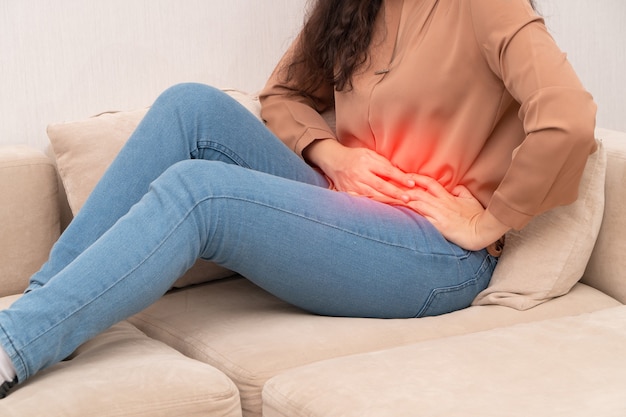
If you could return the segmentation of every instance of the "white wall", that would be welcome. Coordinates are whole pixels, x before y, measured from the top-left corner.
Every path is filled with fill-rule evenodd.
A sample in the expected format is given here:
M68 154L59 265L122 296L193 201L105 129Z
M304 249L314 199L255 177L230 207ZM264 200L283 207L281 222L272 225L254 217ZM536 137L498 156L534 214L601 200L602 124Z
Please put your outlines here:
M46 125L51 122L80 119L108 110L132 109L149 105L163 89L177 82L196 81L223 87L233 87L253 92L259 89L302 23L303 10L307 0L32 0L0 0L0 144L23 143L43 148L47 146ZM626 131L626 0L537 0L553 34L600 105L598 122L601 126Z
M626 131L626 0L537 0L539 8L551 33L561 48L565 51L586 88L592 93L599 107L597 121L598 126L618 130Z
M223 87L233 87L252 92L260 89L279 58L301 25L305 0L105 0L0 0L0 140L0 144L25 143L41 148L47 146L46 125L50 122L80 119L108 110L129 109L150 105L162 90L177 82L196 81Z

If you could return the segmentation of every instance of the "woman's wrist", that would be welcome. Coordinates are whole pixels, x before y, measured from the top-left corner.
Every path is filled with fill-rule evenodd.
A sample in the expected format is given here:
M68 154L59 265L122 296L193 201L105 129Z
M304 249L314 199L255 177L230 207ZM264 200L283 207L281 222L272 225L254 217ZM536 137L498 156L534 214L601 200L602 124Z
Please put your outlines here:
M326 172L325 169L328 163L328 156L331 155L336 154L338 148L343 146L333 138L325 138L323 139L317 139L305 147L302 152L302 156L306 162L321 169L322 171Z
M486 247L497 241L509 231L510 227L499 221L489 210L485 210L476 223L476 234L482 245L478 245Z

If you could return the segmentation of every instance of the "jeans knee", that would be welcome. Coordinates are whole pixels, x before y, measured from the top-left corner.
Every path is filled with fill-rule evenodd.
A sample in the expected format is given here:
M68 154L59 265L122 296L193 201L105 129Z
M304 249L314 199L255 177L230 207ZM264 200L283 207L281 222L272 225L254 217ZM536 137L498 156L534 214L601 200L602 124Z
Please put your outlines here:
M208 85L197 83L182 83L171 86L160 94L155 103L155 105L162 105L160 104L172 105L176 107L183 106L186 108L191 104L196 103L200 103L204 104L213 102L216 103L222 100L227 95L220 90L214 87Z
M192 188L193 184L197 182L201 171L200 165L211 162L203 160L190 159L177 162L168 168L154 181L153 186L157 186L169 189L172 191L187 192Z
M204 233L211 230L211 225L216 223L217 219L224 218L225 208L224 202L228 202L233 186L229 173L230 166L221 162L201 160L187 160L178 162L170 167L151 184L145 201L149 204L154 204L153 212L157 215L162 212L185 221L194 225L199 233Z
M173 200L184 201L203 199L209 197L213 194L214 189L218 188L229 180L228 165L223 162L198 159L190 159L177 162L164 171L151 185L152 189L160 193L164 193Z

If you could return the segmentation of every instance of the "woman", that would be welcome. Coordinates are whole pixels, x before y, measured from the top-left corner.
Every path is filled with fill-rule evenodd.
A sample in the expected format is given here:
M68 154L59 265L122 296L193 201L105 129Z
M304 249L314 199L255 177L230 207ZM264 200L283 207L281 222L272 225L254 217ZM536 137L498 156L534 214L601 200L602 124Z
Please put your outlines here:
M266 128L238 104L213 88L191 84L175 86L161 95L52 251L49 261L32 278L26 294L0 316L0 375L4 391L70 354L82 342L153 303L200 256L238 272L284 300L317 314L370 317L416 317L441 314L467 307L489 281L497 260L500 238L511 228L521 229L534 215L576 199L577 186L588 155L596 149L593 137L595 105L527 0L318 0L298 39L282 60L261 95ZM336 134L319 113L335 108Z

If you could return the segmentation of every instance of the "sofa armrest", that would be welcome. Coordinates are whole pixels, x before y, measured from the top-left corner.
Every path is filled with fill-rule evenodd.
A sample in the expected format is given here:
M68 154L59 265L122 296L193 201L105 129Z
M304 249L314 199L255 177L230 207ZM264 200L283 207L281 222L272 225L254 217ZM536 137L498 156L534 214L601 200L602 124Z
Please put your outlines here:
M600 290L623 303L626 303L626 254L626 133L604 129L597 129L596 137L602 140L607 153L607 167L605 185L605 205L603 221L591 258L587 266L582 282Z
M37 271L46 260L53 244L59 237L59 214L57 174L53 162L41 152L27 146L18 145L0 147L0 296L19 293L25 289L32 274Z

